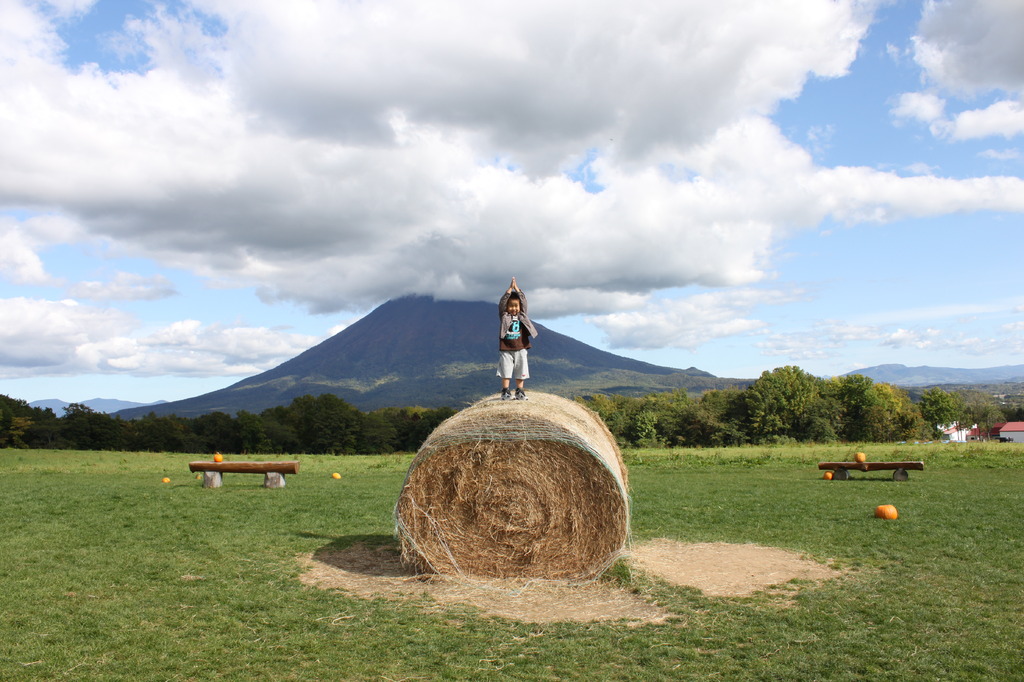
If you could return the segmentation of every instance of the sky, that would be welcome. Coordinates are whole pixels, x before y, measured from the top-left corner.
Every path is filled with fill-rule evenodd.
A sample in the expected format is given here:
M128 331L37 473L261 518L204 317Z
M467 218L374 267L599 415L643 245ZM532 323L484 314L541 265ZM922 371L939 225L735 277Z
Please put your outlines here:
M885 363L975 368L1024 363L1024 40L1022 0L638 0L628 3L599 0L290 0L53 0L0 0L0 394L23 400L109 398L141 402L183 399L225 387L278 365L343 329L385 301L407 294L495 302L514 275L529 296L531 316L548 327L617 354L676 368L697 367L720 377L749 378L786 364L826 377Z

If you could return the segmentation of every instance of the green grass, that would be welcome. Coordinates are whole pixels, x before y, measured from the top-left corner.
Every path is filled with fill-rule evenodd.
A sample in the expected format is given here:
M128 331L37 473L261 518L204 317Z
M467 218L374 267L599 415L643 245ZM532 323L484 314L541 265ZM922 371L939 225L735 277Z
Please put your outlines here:
M790 549L848 570L843 578L817 586L794 586L787 600L763 594L742 598L708 598L693 589L671 587L616 566L606 578L642 592L678 615L661 625L570 623L535 625L481 616L466 606L428 612L412 602L358 599L301 585L296 555L360 541L391 542L392 510L411 457L302 457L302 470L280 490L263 490L260 476L224 474L224 488L206 491L187 469L190 455L2 450L3 492L0 496L0 679L204 680L469 679L551 679L1022 679L1024 632L1024 447L1002 444L987 446L899 446L750 448L629 452L634 542L662 536L682 541L750 542ZM923 459L926 468L904 483L891 482L888 472L855 473L849 482L823 482L815 462L847 458L860 448L872 459ZM873 519L873 508L887 502L901 511L896 522Z

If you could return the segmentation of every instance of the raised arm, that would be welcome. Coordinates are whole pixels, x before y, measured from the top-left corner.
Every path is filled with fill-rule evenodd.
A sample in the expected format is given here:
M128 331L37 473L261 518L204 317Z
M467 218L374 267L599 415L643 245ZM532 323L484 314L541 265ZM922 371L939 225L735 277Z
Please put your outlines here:
M527 301L525 293L522 289L520 289L514 277L513 276L511 287L516 293L520 301L520 308L523 313L527 313Z

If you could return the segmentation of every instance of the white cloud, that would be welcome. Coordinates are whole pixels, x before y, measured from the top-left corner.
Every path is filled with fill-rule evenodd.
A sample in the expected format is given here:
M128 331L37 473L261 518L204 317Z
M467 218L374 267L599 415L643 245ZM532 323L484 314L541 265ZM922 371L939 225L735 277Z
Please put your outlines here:
M528 295L532 309L543 311L543 319L553 319L567 315L582 314L586 315L607 313L611 311L629 311L641 308L649 304L651 297L646 294L612 293L606 292L597 287L583 288L540 288L534 291L527 291L523 282L522 286Z
M807 141L811 152L816 156L820 155L829 149L833 138L835 134L835 126L830 124L822 126L812 126L808 129L807 136Z
M1024 3L1007 0L930 0L925 3L918 34L914 39L914 59L922 68L927 79L950 92L968 96L995 91L1000 98L985 108L964 110L949 117L944 116L944 102L931 93L905 93L892 113L898 117L913 118L928 123L934 135L959 140L977 139L992 136L1012 137L1024 133L1024 111L1019 100L1024 91L1024 42L1019 38L1024 32Z
M772 334L767 337L765 341L756 342L753 346L760 349L763 355L773 357L785 357L793 361L804 361L825 359L839 357L839 349L844 348L844 344L833 342L826 342L821 339L803 334Z
M999 327L1006 333L999 337L982 337L965 333L955 328L949 329L930 326L906 327L893 323L891 318L898 316L895 310L886 315L872 315L878 324L857 324L836 320L829 320L818 323L808 329L787 333L771 334L755 344L765 356L782 356L792 361L808 361L847 357L851 348L866 343L894 350L909 349L937 353L950 352L960 355L983 356L998 352L1010 354L1024 354L1024 340L1016 333L1023 324L1010 322ZM921 317L949 317L959 313L954 307L921 315L921 311L904 311L903 317L910 320ZM851 367L862 367L863 363Z
M48 18L38 11L39 7L20 2L2 2L0 6L0 66L4 61L42 59L56 59L63 46Z
M1003 161L1014 160L1020 158L1020 151L1015 148L998 150L992 149L985 150L979 153L979 156L990 159Z
M47 215L37 216L24 221L19 221L9 216L0 215L0 242L3 246L0 250L0 277L15 284L49 286L59 286L61 280L47 273L38 252L62 241L76 238L80 235L75 224L58 216Z
M55 285L58 281L46 272L44 266L29 238L19 230L0 226L0 240L3 244L3 248L0 252L0 276L9 281L16 284L39 285Z
M64 17L69 17L78 14L83 14L89 10L99 0L45 0L45 4L48 8L53 10L57 16Z
M909 329L899 328L886 335L881 345L894 348L912 348L917 350L938 351L952 351L960 355L985 356L997 352L1015 355L1024 354L1024 341L1017 335L1012 334L1002 337L983 337L967 334L957 331L927 327L923 329Z
M0 366L7 379L35 374L60 373L80 366L75 352L81 346L128 333L135 324L133 317L119 311L82 306L70 300L56 302L23 298L0 299Z
M926 123L931 123L944 118L945 101L933 93L915 92L901 94L897 104L890 112L898 118L911 118Z
M761 341L754 344L765 356L784 356L793 361L801 361L841 357L841 352L852 343L877 340L884 338L884 332L878 326L853 324L837 320L827 320L815 324L812 329L796 332L771 334Z
M75 284L68 289L68 294L74 298L101 301L157 300L171 296L177 293L171 281L163 275L157 275L146 277L131 273L117 272L112 281L105 282L91 281L84 281Z
M1020 38L1024 30L1024 4L1013 0L928 0L925 4L918 35L914 41L915 59L925 70L929 78L947 88L971 92L992 89L1024 91L1024 42Z
M864 4L843 0L599 3L576 1L467 4L456 0L345 3L202 0L191 15L161 11L131 24L129 38L149 57L152 69L139 73L64 68L54 24L16 2L0 8L0 128L12 134L0 136L0 205L45 206L87 231L76 240L107 239L123 255L144 256L228 285L255 286L265 301L295 301L315 312L354 310L409 292L461 299L492 299L495 273L515 274L546 318L581 312L593 315L619 347L696 347L710 338L762 329L749 286L770 278L780 240L832 217L852 223L977 210L1024 211L1024 182L1017 178L905 178L867 168L821 168L767 118L782 100L798 95L808 77L841 77L852 62L869 20ZM198 372L258 365L262 361L219 357L208 341L231 342L222 332L183 323L144 338L122 332L72 345L96 366L106 352L111 366L149 374L171 365ZM78 284L73 293L96 300L136 299L171 293L167 283L118 274L111 282ZM2 268L25 281L47 281L38 255L49 241L25 242ZM909 93L895 115L931 122L944 120L942 99ZM714 294L672 303L651 303L652 293L685 286L742 288L732 297ZM601 193L592 193L564 173L584 158ZM199 12L217 16L227 30L205 34ZM812 141L828 144L830 130L821 127Z
M906 170L911 173L917 175L934 175L937 168L928 164L920 162L907 165Z
M806 180L810 185L822 189L817 194L831 215L847 222L885 222L912 217L934 216L985 210L1020 212L1024 211L1024 179L1000 176L960 179L929 176L901 177L895 174L878 172L867 168L839 167L834 169L818 171Z
M936 329L928 328L924 330L911 330L900 328L888 334L883 340L881 344L895 348L912 347L918 349L926 349L942 342L942 332Z
M720 285L751 283L761 278L778 227L734 207L736 193L716 182L679 182L661 170L697 145L704 171L742 178L738 144L752 144L768 155L779 144L772 125L748 122L798 93L808 76L841 76L852 60L868 20L849 2L805 1L753 6L739 0L710 4L646 1L642 7L586 3L465 6L459 2L377 4L196 2L197 10L218 15L228 31L206 36L196 15L174 16L164 10L132 25L132 37L145 47L154 68L144 73L69 72L59 64L59 51L28 51L32 39L56 40L54 31L42 23L8 48L10 60L0 63L1 126L18 133L0 139L0 200L56 207L129 253L216 278L259 287L264 300L295 300L318 312L369 306L401 293L429 293L452 298L489 298L492 274L515 252L526 267L524 281L545 282L553 299L592 289L607 301L640 300L653 289L689 284ZM595 197L560 171L590 148L599 149L594 167L609 190ZM741 135L716 132L732 124L749 130Z
M958 140L975 139L993 136L1002 136L1008 138L1024 133L1024 109L1018 101L1003 100L995 103L984 109L964 111L956 115L951 134L953 138Z
M268 369L302 352L321 339L311 336L258 327L203 325L189 319L143 335L138 335L138 322L133 316L118 310L82 305L69 300L59 302L22 298L0 299L0 377L9 379L44 376L63 376L82 373L105 374L204 376L247 375Z
M653 301L640 311L619 313L590 317L587 321L599 327L607 336L609 345L614 348L648 349L655 348L682 348L692 350L717 338L758 332L766 326L765 322L747 317L757 306L781 304L802 298L804 294L798 291L738 289L698 294L681 299Z
M945 114L946 101L932 93L912 92L902 94L890 113L898 119L911 119L927 124L932 135L958 140L978 139L993 136L1001 136L1009 138L1024 132L1024 109L1018 101L1000 100L985 108L962 111L949 118Z
M979 139L994 136L1013 137L1024 132L1024 109L1018 101L1010 100L1000 100L983 109L974 109L958 112L950 118L945 116L946 101L931 93L913 92L901 94L896 106L889 112L898 119L911 119L927 124L931 133L936 137L957 140Z
M226 2L209 3L236 31L229 31L226 69L250 104L295 133L344 140L390 140L387 112L400 111L421 125L459 128L479 137L481 146L515 154L517 165L545 173L573 154L615 138L617 151L627 158L640 159L665 145L686 146L742 112L770 112L779 99L796 96L808 75L835 76L845 73L867 24L851 2L784 0L766 5L730 0L715 3L644 0L630 4L573 0L554 4L540 0L467 5L457 0L427 3L401 0L389 4Z
M323 339L307 335L287 333L280 330L240 326L204 325L194 320L184 320L135 340L131 354L126 354L120 361L123 368L130 368L134 373L214 376L219 373L236 375L253 374L270 368L304 351Z

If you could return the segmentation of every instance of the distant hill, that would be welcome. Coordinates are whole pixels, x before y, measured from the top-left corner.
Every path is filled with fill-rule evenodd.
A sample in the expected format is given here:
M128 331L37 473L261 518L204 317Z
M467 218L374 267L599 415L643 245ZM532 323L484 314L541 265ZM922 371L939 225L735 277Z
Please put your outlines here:
M97 412L111 414L126 409L162 404L165 400L157 403L143 403L113 399L96 398L79 403ZM62 416L66 407L72 403L57 399L45 399L28 403L31 407L52 409L57 416Z
M928 386L952 384L958 385L1011 383L1024 381L1024 365L1014 365L975 369L965 369L923 366L910 367L900 364L886 364L852 371L843 376L858 374L866 376L877 382L883 382L903 386Z
M341 332L279 366L228 387L193 398L119 411L120 417L135 418L150 413L191 417L215 411L234 414L241 410L257 413L274 406L290 404L296 396L333 393L364 412L386 406L462 407L499 389L499 380L495 377L498 322L495 303L439 301L429 297L410 296L387 302ZM714 388L749 385L749 380L720 379L702 370L664 367L608 353L538 324L540 334L530 354L531 376L526 388L569 397L597 393L636 395L682 388L695 393Z

